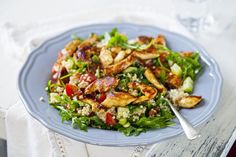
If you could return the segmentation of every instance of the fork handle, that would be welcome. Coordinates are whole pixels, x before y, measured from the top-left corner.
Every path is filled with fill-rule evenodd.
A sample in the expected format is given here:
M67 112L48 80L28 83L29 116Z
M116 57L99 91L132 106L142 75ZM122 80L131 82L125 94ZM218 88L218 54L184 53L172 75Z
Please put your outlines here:
M200 135L187 120L181 115L171 103L167 98L167 101L170 106L172 110L175 114L179 121L188 139L192 140L198 138L196 137L200 137Z

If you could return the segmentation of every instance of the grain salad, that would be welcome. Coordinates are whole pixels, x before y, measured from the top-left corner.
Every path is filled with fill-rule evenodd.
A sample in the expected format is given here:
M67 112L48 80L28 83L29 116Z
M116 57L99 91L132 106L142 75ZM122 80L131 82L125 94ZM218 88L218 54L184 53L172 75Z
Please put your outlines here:
M63 122L70 121L73 128L79 128L80 130L87 131L88 127L93 127L101 129L113 130L121 132L127 136L138 135L151 129L155 129L167 127L176 124L171 120L175 117L170 109L167 99L171 101L177 108L193 108L201 102L203 97L192 95L197 74L201 71L202 67L199 61L199 53L190 51L180 52L175 52L169 48L165 36L160 34L154 37L148 36L139 36L135 39L129 40L125 34L118 31L115 27L111 32L106 32L101 35L91 33L87 39L82 39L76 34L72 34L72 39L58 54L58 58L52 68L52 75L46 87L49 98L49 104L58 110Z

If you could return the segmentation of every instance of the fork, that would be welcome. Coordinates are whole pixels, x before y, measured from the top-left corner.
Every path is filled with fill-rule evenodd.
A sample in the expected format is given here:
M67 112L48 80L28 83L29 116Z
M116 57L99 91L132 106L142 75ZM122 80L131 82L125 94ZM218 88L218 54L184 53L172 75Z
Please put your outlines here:
M178 111L176 109L168 99L166 99L166 100L174 113L178 119L183 129L185 134L189 140L193 140L201 136L193 127Z

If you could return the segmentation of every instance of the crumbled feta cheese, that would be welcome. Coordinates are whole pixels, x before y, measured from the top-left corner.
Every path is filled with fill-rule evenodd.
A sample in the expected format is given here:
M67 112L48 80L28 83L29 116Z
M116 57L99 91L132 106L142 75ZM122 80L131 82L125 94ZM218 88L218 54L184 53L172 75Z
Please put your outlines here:
M137 75L138 74L135 74L127 73L127 77L130 78L131 81L137 82L141 82Z
M75 74L71 76L70 77L69 85L70 84L76 85L79 81L77 74Z
M183 89L179 88L180 89L171 89L169 92L169 96L173 103L177 103L177 101L184 97L188 96L189 94L184 92Z
M156 105L156 103L154 99L152 99L150 100L149 101L152 106L154 106Z
M131 79L133 81L134 81L138 82L139 80L139 79L136 74L134 74Z
M84 116L88 116L91 112L91 109L90 105L87 105L82 108L82 113L80 113Z
M137 109L132 113L132 119L133 121L137 121L140 117L143 113L144 115L146 111L146 107L142 106L143 107L139 106L141 107Z
M127 112L123 112L122 116L124 117L122 118L128 118L129 116L129 111L125 111Z
M56 89L56 92L60 93L63 92L64 88L58 86Z
M135 115L132 117L134 123L136 121L139 119L139 116Z
M106 112L103 110L98 110L100 111L96 112L97 115L104 123L106 119Z
M77 95L73 97L73 100L77 101L78 99L77 100Z
M61 96L57 93L50 93L50 97L49 95L50 99L50 103L59 103L58 98L59 97Z
M72 59L68 59L67 61L63 60L62 62L62 66L64 66L68 72L69 71L72 69L72 68L74 64Z
M79 88L84 88L88 86L89 84L89 83L83 80L78 84Z

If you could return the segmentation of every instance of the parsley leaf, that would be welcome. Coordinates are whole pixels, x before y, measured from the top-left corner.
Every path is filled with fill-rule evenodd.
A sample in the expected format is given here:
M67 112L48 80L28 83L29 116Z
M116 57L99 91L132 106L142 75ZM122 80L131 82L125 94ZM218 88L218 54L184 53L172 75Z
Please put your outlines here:
M121 47L128 42L128 38L124 35L117 32L115 32L113 37L112 35L108 43L108 47L121 46Z
M89 117L73 117L72 120L72 125L75 129L77 126L80 130L87 131L87 128L90 123L90 121Z
M130 127L125 128L121 126L119 128L118 126L118 131L122 132L124 135L129 136L133 136L131 135L138 136L141 132L145 132L147 130L144 128L137 128L132 126L128 126Z
M179 53L175 52L171 52L167 57L167 60L171 61L178 64L181 68L183 72L182 75L183 80L189 76L190 77L194 80L195 80L196 75L202 68L202 67L199 61L199 54L196 52L195 51L191 57L182 57Z
M137 126L147 128L162 128L168 126L174 125L175 123L170 121L170 119L169 118L157 116L158 117L143 117L139 119L136 123Z
M62 106L56 106L57 109L59 109L62 122L70 120L72 117L72 113L68 110L67 110Z

